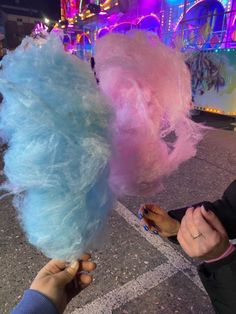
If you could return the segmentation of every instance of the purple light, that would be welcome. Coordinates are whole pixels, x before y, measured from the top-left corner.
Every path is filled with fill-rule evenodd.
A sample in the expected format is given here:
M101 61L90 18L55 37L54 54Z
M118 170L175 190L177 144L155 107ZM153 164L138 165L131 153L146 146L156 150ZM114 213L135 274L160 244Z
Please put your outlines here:
M107 15L107 12L106 11L102 11L98 14L101 15Z
M123 32L133 28L134 29L140 27L143 23L147 23L148 25L148 21L149 19L150 26L155 26L155 28L158 28L160 25L160 21L158 17L154 13L150 13L150 14L142 16L138 18L136 18L130 21L124 21L119 23L115 23L111 24L108 28L107 26L102 28L98 30L97 35L98 39L99 38L110 32L119 31L119 28L121 32L122 30L122 25L123 27ZM114 21L116 17L116 16L114 14L111 16ZM145 28L144 24L142 28L144 28L145 30Z
M233 18L232 27L235 23L236 17L236 13Z
M141 11L146 13L151 12L158 6L158 1L154 0L141 0ZM160 4L159 5L160 7Z
M43 32L47 32L48 31L48 27L44 24L41 22L42 23L37 23L34 29L34 33L37 35Z

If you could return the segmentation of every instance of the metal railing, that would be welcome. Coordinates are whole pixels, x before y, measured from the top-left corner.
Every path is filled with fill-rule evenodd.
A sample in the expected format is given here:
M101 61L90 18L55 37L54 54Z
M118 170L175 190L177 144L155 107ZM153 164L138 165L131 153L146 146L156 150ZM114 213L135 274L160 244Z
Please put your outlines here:
M236 11L230 11L223 14L212 14L212 16L221 20L221 27L217 27L216 31L207 21L207 16L203 16L193 19L183 19L179 24L176 30L167 31L161 30L161 37L162 41L171 46L176 46L184 50L191 49L200 50L205 49L232 48L236 47ZM234 25L231 24L234 19ZM200 23L204 21L205 19L205 23Z

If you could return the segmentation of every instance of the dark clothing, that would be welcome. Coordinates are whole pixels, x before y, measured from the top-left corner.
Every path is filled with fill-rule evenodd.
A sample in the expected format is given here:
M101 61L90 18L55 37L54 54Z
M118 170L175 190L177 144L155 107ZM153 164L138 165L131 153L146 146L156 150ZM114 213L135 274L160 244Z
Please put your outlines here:
M91 57L90 62L92 71L93 70L95 69L95 61L94 57Z
M217 314L236 314L236 250L232 254L221 260L210 263L203 263L198 268L198 273L205 288L209 295L214 308ZM222 198L212 203L210 202L202 202L191 206L194 207L204 205L205 208L214 212L225 228L230 239L236 239L236 179L229 186L224 193ZM188 207L175 210L172 210L168 212L171 217L181 221ZM178 242L175 237L171 237L169 240Z
M230 239L236 239L236 180L234 180L225 191L222 198L212 203L205 201L191 206L195 207L199 206L204 205L205 209L213 211L219 219L225 228ZM180 221L181 221L188 207L179 209L175 210L172 210L168 212L170 216Z
M236 251L230 254L230 255L223 259L213 263L205 263L201 264L198 268L198 273L203 284L206 290L210 297L214 309L217 314L236 314Z
M31 289L27 290L26 290L22 299L12 311L10 314L59 314L54 304L45 296L39 292Z

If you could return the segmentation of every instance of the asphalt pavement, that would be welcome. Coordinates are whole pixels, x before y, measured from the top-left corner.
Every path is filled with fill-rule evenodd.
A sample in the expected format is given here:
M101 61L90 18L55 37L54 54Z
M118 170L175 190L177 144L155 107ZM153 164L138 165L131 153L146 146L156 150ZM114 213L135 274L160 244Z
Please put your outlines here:
M137 217L137 211L140 203L155 201L167 210L188 205L204 200L212 201L220 197L227 186L236 176L236 135L234 131L233 120L228 118L208 115L195 116L194 119L218 128L209 130L203 140L199 145L196 157L186 162L164 182L165 189L154 197L147 199L132 197L119 199L112 213L109 223L106 242L100 250L94 253L94 258L98 265L97 269L94 274L94 283L73 300L67 309L66 313L74 314L127 313L171 314L175 313L186 314L192 313L196 314L213 313L209 299L197 276L196 268L197 262L187 257L179 247L157 236L149 234L140 227ZM1 212L0 229L0 313L7 313L20 299L39 269L47 262L46 258L34 248L27 243L19 225L15 211L11 204L11 197L2 200L0 207Z

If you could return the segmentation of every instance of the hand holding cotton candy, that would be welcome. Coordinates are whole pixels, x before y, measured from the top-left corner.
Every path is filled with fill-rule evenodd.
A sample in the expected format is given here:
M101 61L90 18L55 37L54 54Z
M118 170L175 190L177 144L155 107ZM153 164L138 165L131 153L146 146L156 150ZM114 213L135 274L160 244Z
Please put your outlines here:
M5 166L4 171L8 182L3 186L14 193L14 204L18 211L20 219L29 241L50 258L57 258L70 261L79 257L82 252L97 243L96 239L100 230L104 225L108 210L112 205L112 195L107 184L109 173L108 162L111 154L109 142L107 136L108 129L109 111L97 88L93 75L88 65L79 60L75 57L65 53L62 45L56 36L52 35L46 40L35 40L31 38L24 39L20 47L5 57L2 62L3 69L0 73L0 91L3 95L4 99L1 110L1 121L0 126L2 135L8 143L9 147L4 157Z
M115 193L119 195L139 195L148 196L156 194L161 186L162 179L176 169L183 162L196 155L196 145L202 137L202 127L194 123L189 117L189 113L191 98L191 88L190 75L183 58L182 54L162 44L155 35L142 32L132 32L126 35L118 34L110 34L97 41L95 58L96 62L96 71L102 91L107 97L115 114L112 124L113 154L111 162L111 170L110 183Z

